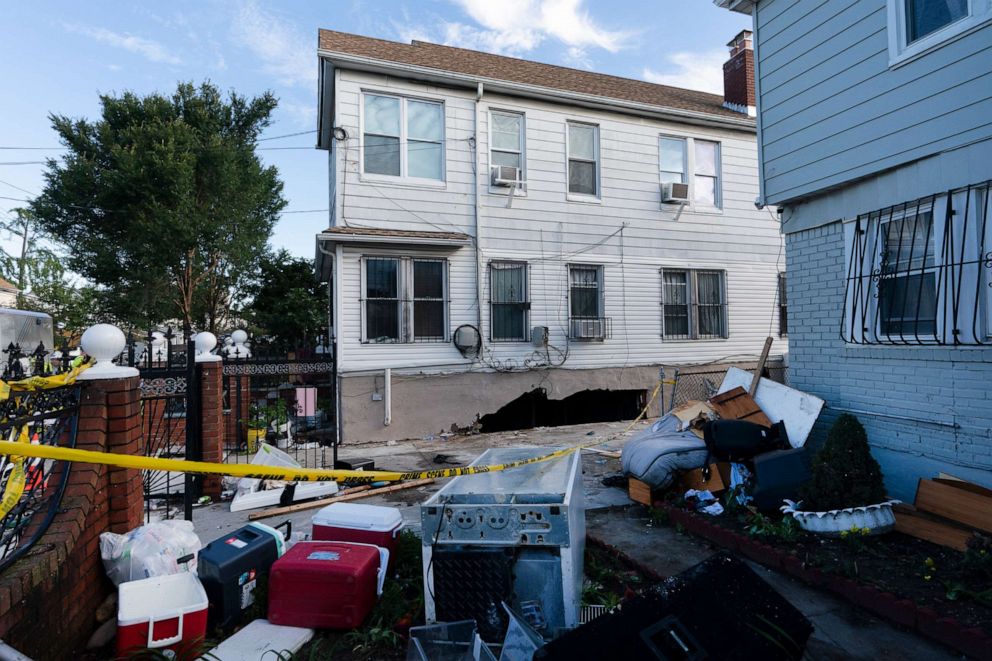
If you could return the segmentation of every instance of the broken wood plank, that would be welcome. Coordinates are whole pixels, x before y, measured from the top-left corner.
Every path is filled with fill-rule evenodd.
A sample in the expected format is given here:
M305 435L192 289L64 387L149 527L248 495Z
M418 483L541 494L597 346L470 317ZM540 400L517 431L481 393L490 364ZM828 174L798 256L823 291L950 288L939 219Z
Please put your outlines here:
M630 499L636 502L649 506L653 506L653 497L654 493L650 485L631 477L628 480L628 494Z
M773 341L772 337L768 336L765 341L763 347L758 363L756 367L752 381L748 390L748 394L753 398L760 383L764 369Z
M741 387L737 387L724 393L716 395L709 400L709 404L717 413L721 419L744 420L769 427L773 424L749 394Z
M338 502L345 502L425 485L434 483L434 479L420 479L379 488L373 489L366 485L347 490L339 495L329 498L256 512L249 515L249 521L278 516L304 510L317 508Z
M992 532L992 498L932 480L920 479L918 485L915 504L917 510L932 513L958 523L987 532Z
M967 550L967 543L973 535L972 531L953 525L946 521L919 511L908 505L897 505L893 508L895 512L895 530L916 538L927 541L963 552Z
M937 477L932 481L942 484L967 491L990 498L992 498L992 490L973 483L962 480L958 478L950 477Z
M582 449L594 453L616 459L619 459L621 456L621 452L619 451L604 450L596 448L591 447L587 447Z

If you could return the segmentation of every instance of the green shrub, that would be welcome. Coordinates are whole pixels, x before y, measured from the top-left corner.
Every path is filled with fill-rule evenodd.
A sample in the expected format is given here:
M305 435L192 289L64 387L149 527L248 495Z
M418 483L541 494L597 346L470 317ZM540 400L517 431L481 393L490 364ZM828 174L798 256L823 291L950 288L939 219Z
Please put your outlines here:
M871 454L865 430L858 420L851 414L842 414L837 419L828 434L825 444L813 459L810 480L802 491L803 509L807 511L821 511L870 505L885 501L886 495L881 469Z

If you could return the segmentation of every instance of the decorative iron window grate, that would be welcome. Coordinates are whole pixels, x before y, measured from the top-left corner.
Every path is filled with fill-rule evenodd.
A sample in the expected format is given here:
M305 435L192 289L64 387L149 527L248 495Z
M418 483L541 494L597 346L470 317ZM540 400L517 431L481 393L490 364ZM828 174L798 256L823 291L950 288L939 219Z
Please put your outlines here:
M992 280L992 230L989 217L990 181L904 203L862 215L844 227L846 252L846 285L841 334L844 341L855 344L926 345L984 345L992 342Z
M720 339L728 337L726 279L724 271L663 268L661 272L662 288L662 339L667 340Z

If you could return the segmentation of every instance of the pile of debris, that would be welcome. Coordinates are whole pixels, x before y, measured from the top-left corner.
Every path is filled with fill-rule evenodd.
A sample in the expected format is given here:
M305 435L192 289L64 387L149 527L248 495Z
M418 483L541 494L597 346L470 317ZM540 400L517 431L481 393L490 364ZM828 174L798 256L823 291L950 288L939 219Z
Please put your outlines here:
M766 511L778 510L785 499L794 499L810 476L810 458L804 445L824 404L823 400L768 379L758 377L736 368L730 368L716 394L707 401L689 401L655 422L649 431L629 441L623 449L621 458L631 500L652 505L665 490L676 488L702 511L716 516L724 510L715 495L732 488L739 502Z

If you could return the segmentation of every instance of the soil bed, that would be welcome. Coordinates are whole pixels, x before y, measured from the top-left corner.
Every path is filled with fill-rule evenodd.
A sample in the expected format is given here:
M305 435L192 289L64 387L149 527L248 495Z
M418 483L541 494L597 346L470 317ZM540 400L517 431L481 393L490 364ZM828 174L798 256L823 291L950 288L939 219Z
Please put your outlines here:
M992 634L992 556L973 550L967 554L897 532L873 536L851 531L842 538L830 538L805 532L778 516L757 516L746 510L737 510L713 517L698 512L690 515L765 544L795 557L807 568L818 570L826 574L842 576L936 611L943 617L951 617L967 627L977 627Z

